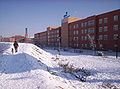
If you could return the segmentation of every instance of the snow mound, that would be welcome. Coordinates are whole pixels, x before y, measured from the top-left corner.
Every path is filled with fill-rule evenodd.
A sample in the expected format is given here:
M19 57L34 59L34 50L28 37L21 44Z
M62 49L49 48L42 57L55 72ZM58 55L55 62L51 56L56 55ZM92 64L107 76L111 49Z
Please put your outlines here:
M5 74L12 73L19 73L28 71L38 69L44 69L45 67L45 65L40 62L38 64L38 61L33 57L27 54L23 53L19 54L13 55L3 55L0 60L0 71L3 73L7 73Z
M10 55L11 53L11 48L13 48L12 43L1 43L0 45L3 45L1 46L5 45L5 47L6 51L2 53L5 55L0 55L1 56L0 59L0 72L7 73L17 73L24 72L37 69L46 69L48 64L48 66L51 65L50 58L48 58L49 55L49 57L51 56L52 58L52 55L48 53L43 50L32 44L19 43L19 47L18 52L13 54L14 55Z

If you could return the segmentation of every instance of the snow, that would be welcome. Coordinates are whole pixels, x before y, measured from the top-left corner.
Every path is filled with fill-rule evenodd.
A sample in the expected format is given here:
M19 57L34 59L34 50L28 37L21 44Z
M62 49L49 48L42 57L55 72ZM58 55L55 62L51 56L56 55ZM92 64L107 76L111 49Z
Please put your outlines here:
M90 55L94 53L93 52L89 50L83 50L83 53L77 53L67 52L61 51L60 54L62 55L57 55L59 54L57 50L46 49L42 49L32 44L26 43L19 43L19 45L18 52L13 54L12 55L11 50L13 47L13 43L8 43L2 42L4 43L0 43L0 89L112 89L113 87L117 89L120 89L120 57L117 59L115 59L114 52L108 53L110 52L106 52L104 53L108 56L101 57L103 56L96 56ZM67 62L70 67L71 65L75 68L83 69L86 71L90 72L90 76L86 76L86 81L84 82L81 81L73 75L80 75L84 74L83 72L69 73L64 72L64 68L59 66L59 64L67 64Z

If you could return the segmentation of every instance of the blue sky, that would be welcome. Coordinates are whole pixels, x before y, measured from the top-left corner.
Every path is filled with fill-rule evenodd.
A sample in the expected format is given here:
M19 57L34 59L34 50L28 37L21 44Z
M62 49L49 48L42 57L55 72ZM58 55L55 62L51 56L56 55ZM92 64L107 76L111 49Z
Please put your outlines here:
M71 17L83 18L94 15L100 14L114 10L119 9L120 9L120 0L0 0L0 35L2 35L4 37L12 36L17 35L24 35L25 31L25 28L28 28L29 37L33 37L33 36L35 33L45 31L47 27L52 26L60 26L61 24L61 19L63 19L63 16L67 10Z

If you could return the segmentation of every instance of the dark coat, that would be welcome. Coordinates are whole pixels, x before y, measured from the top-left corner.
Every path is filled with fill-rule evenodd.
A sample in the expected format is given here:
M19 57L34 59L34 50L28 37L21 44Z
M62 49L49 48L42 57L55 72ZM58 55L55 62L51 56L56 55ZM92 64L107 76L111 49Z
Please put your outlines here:
M14 45L15 48L18 48L18 44L16 40L13 45Z

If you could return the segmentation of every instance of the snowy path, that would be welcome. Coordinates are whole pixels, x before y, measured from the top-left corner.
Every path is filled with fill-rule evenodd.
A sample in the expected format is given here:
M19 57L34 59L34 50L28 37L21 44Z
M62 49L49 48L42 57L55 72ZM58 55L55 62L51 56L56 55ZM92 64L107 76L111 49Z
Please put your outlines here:
M0 89L110 89L110 87L104 85L105 87L102 86L104 82L107 83L109 83L115 87L116 87L116 89L120 88L120 60L116 60L108 58L104 58L96 56L85 55L72 53L66 52L61 52L62 55L57 55L58 52L54 50L47 50L45 51L39 48L32 44L19 43L19 47L18 52L12 55L11 53L12 43L4 43L9 46L3 49L6 50L2 53L4 54L0 54ZM91 75L87 77L87 81L86 82L82 82L74 77L74 76L68 73L66 73L62 72L62 68L58 66L59 61L61 63L66 63L68 62L73 65L77 68L83 68L83 67L90 72L91 72ZM60 58L58 59L60 60L56 60L56 57ZM1 46L1 42L0 44ZM49 71L48 69L49 67Z

